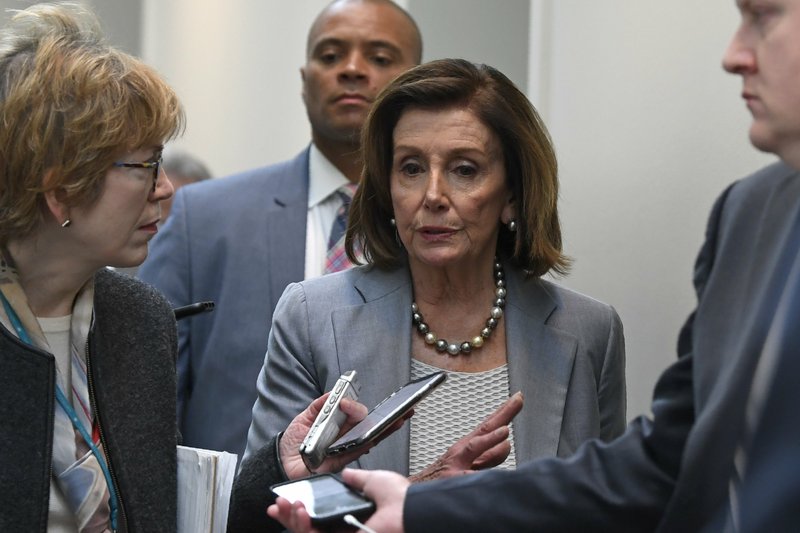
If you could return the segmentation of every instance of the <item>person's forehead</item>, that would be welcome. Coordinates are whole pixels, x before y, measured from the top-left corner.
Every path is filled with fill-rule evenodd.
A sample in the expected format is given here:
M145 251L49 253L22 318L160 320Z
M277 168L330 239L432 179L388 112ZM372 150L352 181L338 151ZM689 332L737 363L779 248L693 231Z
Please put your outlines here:
M319 17L310 31L308 42L309 52L319 42L332 39L341 42L349 42L359 40L363 40L365 36L376 43L387 42L409 52L412 45L413 28L406 16L397 9L388 4L365 2L344 2L333 5Z

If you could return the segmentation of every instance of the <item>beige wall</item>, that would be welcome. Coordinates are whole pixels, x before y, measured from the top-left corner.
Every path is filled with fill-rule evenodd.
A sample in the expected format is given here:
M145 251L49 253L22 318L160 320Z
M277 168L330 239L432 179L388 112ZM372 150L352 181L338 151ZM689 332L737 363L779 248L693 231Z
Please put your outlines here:
M720 69L721 57L739 19L733 0L682 0L667 2L648 0L606 0L598 3L581 0L543 0L550 34L546 42L541 94L547 95L544 113L555 142L561 164L562 206L566 250L575 258L575 268L565 284L615 305L622 318L627 340L630 416L647 409L655 380L662 369L674 359L677 332L695 304L691 280L694 258L702 241L707 215L715 198L727 184L773 159L752 149L745 134L750 120L740 96L741 81Z

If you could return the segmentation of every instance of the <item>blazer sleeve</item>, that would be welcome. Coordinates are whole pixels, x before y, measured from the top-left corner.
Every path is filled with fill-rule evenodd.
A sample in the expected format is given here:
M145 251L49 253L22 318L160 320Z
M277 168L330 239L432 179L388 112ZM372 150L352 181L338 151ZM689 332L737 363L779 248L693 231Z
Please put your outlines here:
M156 238L151 242L147 259L140 268L137 274L138 278L161 291L173 307L189 304L191 299L190 276L190 242L188 231L186 196L184 189L179 189L174 200L170 216ZM191 363L192 353L189 332L189 320L177 322L178 340L177 371L177 412L179 428L182 427L184 407L192 391Z
M257 381L257 398L253 409L244 461L268 443L288 426L290 422L314 400L323 393L318 382L311 354L310 338L313 333L309 318L305 295L301 284L290 284L283 293L276 307L269 335L267 353Z
M276 448L276 440L294 418L321 394L316 382L309 341L311 333L305 296L301 284L289 284L276 306L268 342L268 349L263 366L257 381L257 398L253 410L247 445L234 488L230 531L249 531L251 526L267 528L272 521L266 516L266 507L272 501L266 480L273 480L280 469Z

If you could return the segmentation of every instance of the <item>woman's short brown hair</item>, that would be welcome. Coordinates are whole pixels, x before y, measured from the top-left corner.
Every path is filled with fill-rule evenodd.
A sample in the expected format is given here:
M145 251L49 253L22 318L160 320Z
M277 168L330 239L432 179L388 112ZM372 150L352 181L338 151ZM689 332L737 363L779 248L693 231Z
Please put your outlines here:
M556 156L547 129L536 111L523 93L501 72L487 65L477 65L463 59L442 59L420 65L399 76L382 91L372 108L362 133L362 147L364 166L360 185L351 205L346 242L348 255L355 260L354 245L357 240L362 248L367 262L383 269L398 265L405 254L390 220L393 216L390 182L393 154L393 132L402 114L410 108L427 109L467 108L494 132L502 145L507 179L515 202L517 230L513 233L501 224L497 248L498 256L509 259L530 275L540 276L551 270L563 274L568 270L569 259L562 254L562 240L557 208L558 185Z
M150 145L158 145L178 135L184 127L184 112L175 93L155 71L137 59L106 44L94 15L78 4L40 4L16 13L0 34L0 243L5 243L12 237L26 236L41 223L44 210L44 192L62 189L64 202L70 205L88 205L97 199L105 176L115 159L126 152Z

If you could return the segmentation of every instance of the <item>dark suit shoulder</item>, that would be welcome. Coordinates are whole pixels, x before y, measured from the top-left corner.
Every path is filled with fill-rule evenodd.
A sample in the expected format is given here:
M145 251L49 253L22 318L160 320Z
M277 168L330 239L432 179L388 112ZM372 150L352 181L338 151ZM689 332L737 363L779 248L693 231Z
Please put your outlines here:
M722 196L728 195L725 201L727 209L740 206L749 207L770 201L777 194L783 193L790 189L800 190L800 173L796 170L781 162L777 162L755 172L731 185L729 195L727 190Z

